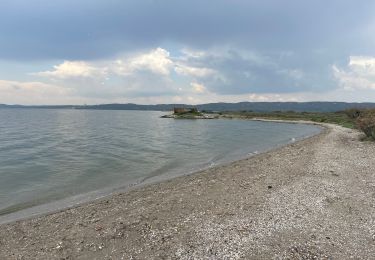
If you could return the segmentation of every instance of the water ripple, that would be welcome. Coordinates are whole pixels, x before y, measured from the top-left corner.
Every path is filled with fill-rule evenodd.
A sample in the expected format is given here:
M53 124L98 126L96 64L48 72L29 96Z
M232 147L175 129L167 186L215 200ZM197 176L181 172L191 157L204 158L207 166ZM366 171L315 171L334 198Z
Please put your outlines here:
M94 191L133 184L143 180L151 180L180 174L234 160L252 153L290 142L290 140L317 133L319 129L313 126L229 120L186 120L160 119L161 112L122 111L51 110L0 109L0 215L24 208Z

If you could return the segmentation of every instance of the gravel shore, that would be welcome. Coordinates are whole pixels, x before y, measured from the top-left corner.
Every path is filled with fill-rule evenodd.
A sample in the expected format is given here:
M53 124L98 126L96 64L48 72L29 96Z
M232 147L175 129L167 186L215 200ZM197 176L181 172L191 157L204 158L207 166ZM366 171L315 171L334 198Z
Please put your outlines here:
M332 125L326 125L326 129L321 134L281 148L224 166L209 169L198 173L143 187L56 213L0 226L0 259L341 259L375 259L375 143L360 141L360 132Z

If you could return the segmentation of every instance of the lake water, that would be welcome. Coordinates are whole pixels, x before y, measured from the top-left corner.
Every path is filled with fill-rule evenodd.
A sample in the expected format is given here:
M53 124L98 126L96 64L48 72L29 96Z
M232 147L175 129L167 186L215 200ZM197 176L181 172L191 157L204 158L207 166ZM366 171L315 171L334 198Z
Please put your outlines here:
M239 120L184 120L162 119L163 112L129 111L62 110L16 109L0 109L0 216L20 211L24 214L36 213L53 207L58 208L98 197L113 191L141 183L154 182L232 161L318 133L320 128L308 125L276 123ZM37 206L33 212L22 211ZM50 205L43 209L43 205Z

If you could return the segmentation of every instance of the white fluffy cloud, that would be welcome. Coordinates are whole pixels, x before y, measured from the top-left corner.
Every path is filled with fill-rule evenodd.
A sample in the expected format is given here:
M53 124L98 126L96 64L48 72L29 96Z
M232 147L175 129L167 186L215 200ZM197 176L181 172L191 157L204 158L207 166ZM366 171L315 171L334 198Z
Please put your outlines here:
M128 54L112 60L103 60L89 63L81 61L66 61L59 65L54 66L54 70L41 72L32 75L44 76L50 79L57 79L64 81L71 86L81 86L81 90L86 87L85 93L93 92L99 95L101 91L106 91L104 95L112 92L113 88L116 87L116 93L125 95L127 90L132 90L132 95L149 95L146 93L165 93L174 89L185 88L186 93L189 86L186 82L198 82L211 92L225 94L271 93L277 89L285 87L286 92L291 92L298 88L299 83L303 81L304 75L302 71L294 68L281 70L277 63L270 58L254 52L225 49L213 49L205 51L181 50L180 55L172 57L167 50L159 47L145 52ZM117 82L117 86L111 85L111 89L98 87L98 81L102 85L110 86L106 83ZM203 92L195 87L194 92ZM169 95L175 95L171 91Z
M197 54L193 55L182 52L182 56L172 57L168 51L162 48L157 48L141 53L136 53L124 55L119 58L111 60L102 60L89 63L82 61L66 61L61 64L54 66L54 70L33 73L34 76L42 76L55 82L75 88L77 93L83 96L90 97L104 97L108 98L119 97L137 97L157 95L174 96L177 92L192 93L201 93L206 92L206 88L202 83L198 84L196 79L206 79L218 76L218 72L212 69L202 66L202 64L190 64L188 57L202 57ZM186 82L194 82L192 85L186 84Z
M206 77L214 75L216 72L215 70L208 68L197 67L193 67L182 64L177 64L176 63L175 68L176 73L180 74L180 75L196 77Z
M192 103L254 101L284 101L353 100L355 95L357 100L367 101L375 97L375 57L351 56L347 66L343 68L333 65L333 75L341 87L339 92L329 90L318 92L304 89L299 87L308 76L308 73L293 66L282 67L279 60L251 52L241 52L240 50L214 49L202 51L186 50L181 50L179 55L173 56L166 50L162 48L156 48L140 53L132 53L108 60L87 61L65 61L48 70L32 74L37 77L38 81L30 82L0 81L0 103L43 104L83 104L122 102L147 103L168 103L173 102ZM273 80L269 79L270 74L274 76ZM357 91L342 91L348 89Z
M173 61L170 58L169 52L161 48L157 48L147 53L136 55L126 59L119 59L114 62L113 71L120 75L128 75L138 71L150 71L155 74L158 74L166 76L170 74L170 71L173 65Z
M11 104L55 104L67 100L67 97L71 96L73 93L72 89L44 83L40 82L24 82L14 81L0 80L1 102Z
M341 87L348 90L365 89L370 89L375 90L375 57L361 56L350 56L348 66L344 69L340 68L335 65L332 67L334 75L338 82Z
M272 94L249 94L247 100L253 102L272 102L270 101L277 102L295 102L301 100L297 97L292 95Z
M351 56L350 58L349 65L353 70L359 73L361 73L365 72L366 74L370 74L374 76L375 76L375 57L365 56Z
M139 71L149 71L155 74L166 76L170 75L172 68L178 74L183 76L200 77L206 77L214 74L216 72L210 68L189 66L189 65L181 62L178 60L184 60L187 55L191 56L191 53L187 54L184 52L182 53L186 56L179 57L176 59L172 58L167 50L159 47L150 51L146 53L143 53L122 59L119 59L114 62L112 68L113 72L123 76L131 75Z
M206 87L202 84L201 84L194 82L190 84L192 88L193 92L198 93L203 93L207 91Z
M91 65L86 62L82 61L64 61L63 63L54 66L54 70L34 73L31 74L33 75L47 77L60 79L73 78L78 78L82 77L84 78L91 77L95 77L99 75L105 75L107 68L98 68Z

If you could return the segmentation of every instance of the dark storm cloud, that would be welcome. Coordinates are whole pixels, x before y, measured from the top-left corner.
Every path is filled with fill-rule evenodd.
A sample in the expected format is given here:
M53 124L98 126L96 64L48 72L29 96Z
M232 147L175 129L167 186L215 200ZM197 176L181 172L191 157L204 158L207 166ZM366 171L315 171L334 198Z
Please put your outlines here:
M351 51L370 55L372 42L366 40L367 35L363 32L364 27L373 16L374 8L372 1L345 1L341 0L323 1L302 1L298 0L280 1L218 0L212 1L144 0L136 0L132 1L118 0L89 1L56 0L52 1L42 0L27 1L23 0L2 0L0 4L0 58L14 60L71 59L96 59L109 57L121 52L126 52L144 48L153 48L166 42L171 42L184 46L203 49L214 46L227 45L236 48L257 50L264 53L276 53L280 51L296 51L302 60L305 52L314 49L324 49L337 59Z

